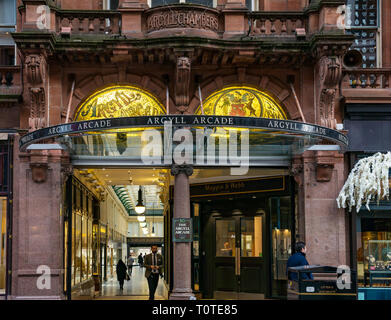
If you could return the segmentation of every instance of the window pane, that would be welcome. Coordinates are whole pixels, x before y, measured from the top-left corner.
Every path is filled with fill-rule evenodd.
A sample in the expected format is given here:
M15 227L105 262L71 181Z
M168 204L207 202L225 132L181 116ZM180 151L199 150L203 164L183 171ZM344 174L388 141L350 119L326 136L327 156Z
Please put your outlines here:
M81 254L81 216L78 214L76 214L76 220L75 241L75 284L79 283L81 280L81 261L82 263Z
M241 257L262 257L262 216L257 216L253 218L241 218Z
M350 10L347 11L347 15L345 20L348 29L346 31L351 34L355 35L356 39L351 48L361 52L363 59L362 68L377 68L377 56L376 52L377 48L378 24L378 11L377 0L368 0L364 1L348 0L347 4Z
M151 6L153 7L166 5L171 4L179 3L179 0L152 0L151 2Z
M235 220L231 219L227 219L225 220L216 220L216 256L234 256L235 248Z
M211 7L213 7L213 0L186 0L186 3L197 4L206 6Z
M87 240L87 221L86 217L83 217L82 222L82 278L83 280L87 278L87 259L88 255Z
M0 25L8 25L8 26L17 24L16 23L16 0L0 0Z
M272 296L286 296L287 279L286 268L288 259L292 253L291 246L292 216L291 211L291 204L290 197L276 197L270 199L271 220L272 262Z
M357 260L358 283L360 286L373 287L391 287L391 219L387 218L358 218L359 223L357 229L358 233L357 238Z
M0 244L0 294L5 294L6 284L6 255L7 227L7 199L5 198L0 198L0 229L1 233Z

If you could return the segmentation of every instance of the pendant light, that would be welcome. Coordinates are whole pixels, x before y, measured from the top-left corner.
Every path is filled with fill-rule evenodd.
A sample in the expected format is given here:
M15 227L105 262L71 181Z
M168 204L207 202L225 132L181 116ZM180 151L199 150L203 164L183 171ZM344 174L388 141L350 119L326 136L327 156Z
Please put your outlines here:
M146 220L145 215L139 215L138 217L137 215L137 220L140 222L144 222Z
M138 196L138 201L136 207L135 205L135 209L136 213L141 214L143 214L145 211L145 206L143 204L142 197L142 193L141 186L139 187Z
M155 232L154 223L154 205L153 203L152 218L152 229L151 236L154 237L156 236ZM157 197L157 194L156 195Z

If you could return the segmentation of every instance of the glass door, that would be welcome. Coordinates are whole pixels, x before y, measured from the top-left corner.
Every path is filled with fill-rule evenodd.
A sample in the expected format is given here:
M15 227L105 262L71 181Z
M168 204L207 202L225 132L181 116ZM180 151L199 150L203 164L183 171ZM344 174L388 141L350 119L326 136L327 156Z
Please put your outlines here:
M265 240L264 237L264 211L260 210L253 216L247 217L241 216L237 216L226 218L216 218L215 223L215 265L214 272L215 276L214 297L217 299L251 299L256 298L260 299L264 297L266 277L266 270L263 257Z

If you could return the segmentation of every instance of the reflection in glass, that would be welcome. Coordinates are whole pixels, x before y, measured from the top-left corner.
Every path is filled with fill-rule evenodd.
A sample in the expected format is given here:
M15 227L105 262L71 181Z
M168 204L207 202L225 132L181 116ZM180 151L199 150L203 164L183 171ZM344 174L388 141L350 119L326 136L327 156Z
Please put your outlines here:
M82 278L83 280L87 278L87 260L88 256L87 237L87 220L84 216L82 219Z
M391 277L391 219L387 218L381 218L357 217L357 269L358 285L366 287L391 287L391 281L389 280ZM379 276L370 281L370 276L375 273ZM378 275L379 271L383 274Z
M257 216L249 218L241 218L241 257L262 257L262 216Z
M6 282L6 249L7 251L6 243L7 237L6 233L7 217L7 199L2 197L0 199L0 231L1 235L0 242L0 294L5 294Z
M286 296L287 280L286 268L288 259L292 253L291 250L292 215L291 210L291 199L288 195L287 197L274 197L270 199L270 203L272 247L272 296Z
M74 268L75 280L75 284L78 284L81 280L81 267L82 263L81 254L81 217L79 214L75 214L76 220L76 226L74 236L75 236L74 240L75 246L75 260L74 264L75 270Z
M216 256L226 256L231 257L235 256L235 219L222 219L220 220L216 220Z

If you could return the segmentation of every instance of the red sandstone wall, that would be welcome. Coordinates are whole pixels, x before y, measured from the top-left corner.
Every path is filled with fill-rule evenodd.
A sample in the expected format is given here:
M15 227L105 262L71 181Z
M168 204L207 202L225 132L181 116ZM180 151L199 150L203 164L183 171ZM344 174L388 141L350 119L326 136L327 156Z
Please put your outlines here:
M99 10L103 9L103 2L106 0L81 0L83 1L77 0L61 0L60 3L60 7L63 9L70 9L91 10Z
M307 6L309 1L307 0L293 0L295 1L289 0L261 0L259 1L264 2L264 10L267 11L300 11Z

